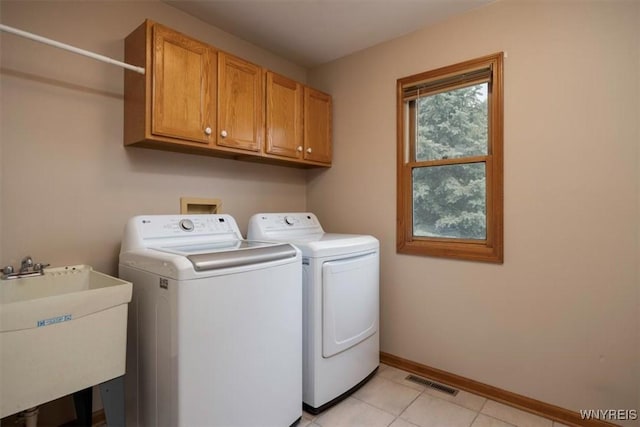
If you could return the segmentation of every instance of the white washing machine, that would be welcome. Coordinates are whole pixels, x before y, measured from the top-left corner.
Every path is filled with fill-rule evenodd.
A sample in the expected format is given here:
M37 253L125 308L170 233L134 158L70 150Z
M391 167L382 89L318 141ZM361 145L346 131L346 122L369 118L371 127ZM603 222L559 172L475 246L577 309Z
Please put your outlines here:
M343 399L362 385L375 373L379 364L379 242L373 236L325 233L316 216L311 213L260 213L250 219L247 238L260 240L290 242L303 252L303 407L309 412L316 414Z
M268 426L281 427L295 424L301 418L302 372L301 252L290 244L244 241L234 219L228 215L152 215L133 217L126 226L120 254L119 276L133 283L133 297L129 310L127 369L125 378L127 423L129 427L142 426Z

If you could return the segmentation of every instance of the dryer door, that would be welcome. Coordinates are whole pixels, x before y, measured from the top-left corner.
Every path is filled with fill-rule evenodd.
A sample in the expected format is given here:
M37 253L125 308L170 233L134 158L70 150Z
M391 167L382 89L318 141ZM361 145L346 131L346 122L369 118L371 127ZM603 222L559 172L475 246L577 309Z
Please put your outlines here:
M322 267L322 291L323 357L328 358L357 344L375 333L378 328L379 306L379 258L378 251L360 256L325 262Z

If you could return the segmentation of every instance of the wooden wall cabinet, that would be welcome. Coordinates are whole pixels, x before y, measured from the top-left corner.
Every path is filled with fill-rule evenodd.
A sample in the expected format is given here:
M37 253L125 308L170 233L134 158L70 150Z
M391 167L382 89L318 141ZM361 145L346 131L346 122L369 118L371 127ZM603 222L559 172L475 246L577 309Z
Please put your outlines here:
M268 70L266 74L266 141L265 154L294 159L302 159L303 155L303 86L297 82Z
M257 152L261 151L265 132L264 117L264 95L263 86L264 74L262 68L258 66L226 53L218 52L218 114L217 119L219 131L217 141L217 146Z
M304 160L323 163L331 163L332 159L332 101L330 95L308 87L304 87Z
M141 75L129 70L125 70L124 144L145 147L304 167L331 166L331 97L292 80L191 38L147 19L125 39L125 61L145 68L147 74Z
M216 131L216 94L217 52L209 46L174 31L164 26L146 21L125 39L125 61L146 68L145 76L131 71L125 71L124 138L125 145L136 144L156 145L161 148L167 148L173 145L186 149L214 146Z
M332 109L331 99L329 95L303 85L285 77L269 71L267 75L266 103L267 111L266 127L267 131L265 154L296 159L307 164L330 165L332 160L331 137Z

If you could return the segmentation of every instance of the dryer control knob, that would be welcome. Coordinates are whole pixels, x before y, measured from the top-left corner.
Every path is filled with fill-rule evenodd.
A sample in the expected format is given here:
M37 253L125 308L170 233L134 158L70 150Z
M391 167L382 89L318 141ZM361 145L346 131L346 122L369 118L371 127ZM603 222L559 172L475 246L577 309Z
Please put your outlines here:
M294 225L295 222L293 217L287 216L285 216L284 220L287 225Z
M185 231L189 231L189 232L194 230L194 226L193 222L189 219L184 219L179 222L179 224L180 228Z

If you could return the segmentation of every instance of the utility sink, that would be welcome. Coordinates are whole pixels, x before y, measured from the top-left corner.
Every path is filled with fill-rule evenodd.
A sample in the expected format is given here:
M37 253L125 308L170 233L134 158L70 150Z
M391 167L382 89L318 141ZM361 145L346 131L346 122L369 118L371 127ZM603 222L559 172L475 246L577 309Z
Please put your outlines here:
M72 266L45 269L43 275L0 281L0 418L4 417L123 375L125 370L127 306L131 299L132 289L131 283L94 271L89 265Z

